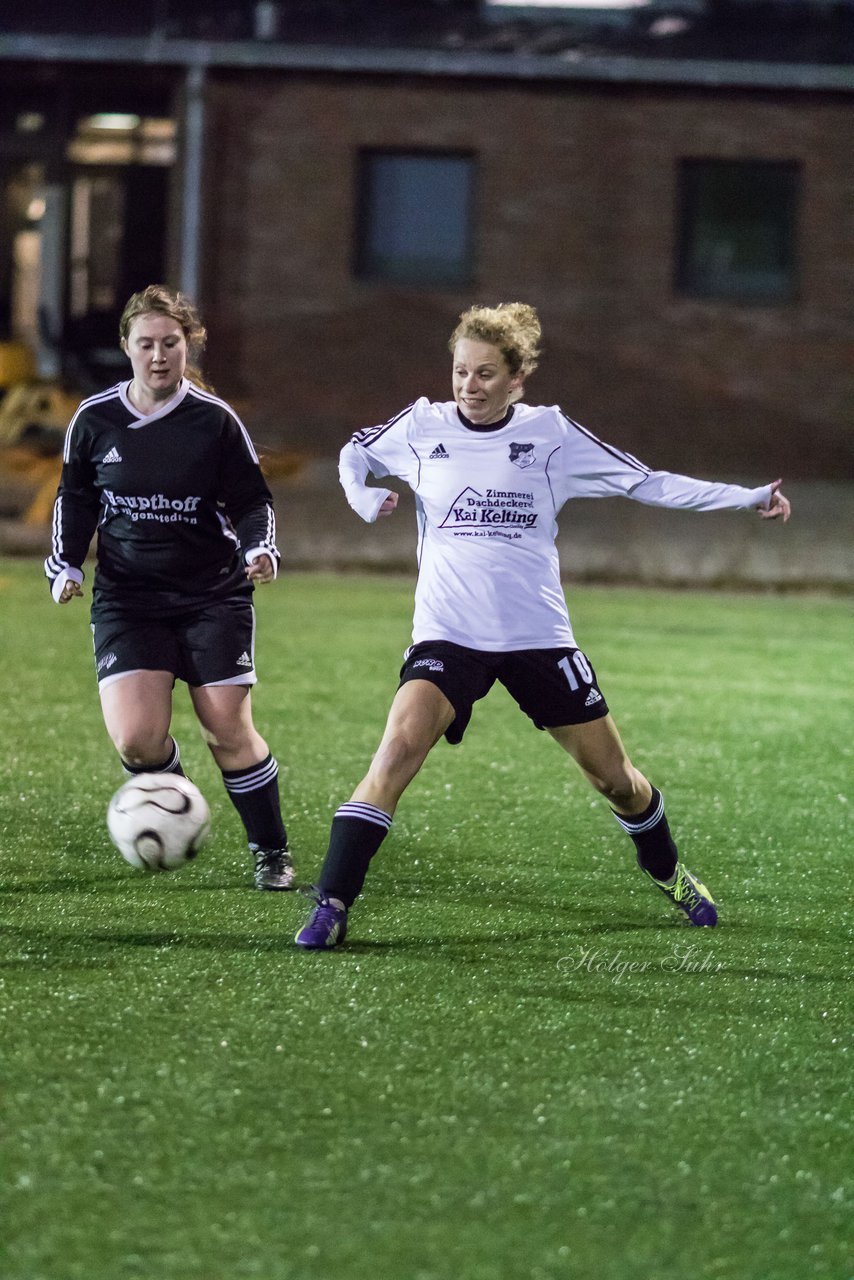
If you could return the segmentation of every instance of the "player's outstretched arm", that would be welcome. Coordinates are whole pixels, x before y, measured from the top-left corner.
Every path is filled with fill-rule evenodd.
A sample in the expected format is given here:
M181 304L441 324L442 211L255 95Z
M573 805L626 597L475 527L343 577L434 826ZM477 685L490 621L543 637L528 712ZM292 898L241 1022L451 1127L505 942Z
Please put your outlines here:
M767 507L759 507L759 515L764 519L782 518L784 522L790 518L791 510L791 503L780 490L781 478L771 484L771 493Z

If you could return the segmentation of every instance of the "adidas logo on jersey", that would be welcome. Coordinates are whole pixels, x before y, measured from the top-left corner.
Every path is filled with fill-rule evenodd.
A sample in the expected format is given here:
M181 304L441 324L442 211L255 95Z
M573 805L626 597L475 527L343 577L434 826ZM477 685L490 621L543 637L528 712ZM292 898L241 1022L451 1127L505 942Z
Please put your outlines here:
M112 447L102 459L102 464L114 463L118 463L123 460L116 447Z
M236 665L251 668L253 664L252 660L245 650L236 661Z
M439 443L434 449L429 456L429 460L438 459L446 459L450 457L450 455L447 451L442 443Z
M602 700L602 694L596 689L592 687L585 701L585 706L592 706Z

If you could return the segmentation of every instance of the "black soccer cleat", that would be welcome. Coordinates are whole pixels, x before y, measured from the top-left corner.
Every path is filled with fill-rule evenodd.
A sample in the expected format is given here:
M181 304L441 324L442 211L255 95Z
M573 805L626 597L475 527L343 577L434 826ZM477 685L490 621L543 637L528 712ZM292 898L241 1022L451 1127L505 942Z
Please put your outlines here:
M285 891L295 888L295 871L288 848L270 850L258 848L252 850L255 859L254 882L256 889L270 891Z

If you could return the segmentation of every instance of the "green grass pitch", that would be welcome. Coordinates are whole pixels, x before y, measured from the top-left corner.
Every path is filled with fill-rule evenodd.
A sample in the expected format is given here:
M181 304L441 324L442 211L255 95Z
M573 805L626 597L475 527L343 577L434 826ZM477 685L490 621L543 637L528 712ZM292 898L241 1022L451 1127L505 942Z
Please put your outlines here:
M53 607L35 561L0 562L4 748L0 759L2 1116L0 1274L6 1280L849 1280L854 1268L844 1249L852 1218L850 994L851 603L843 598L683 594L580 588L570 591L573 617L634 760L661 786L687 864L713 888L723 921L717 931L690 929L636 871L631 845L561 751L496 690L478 708L463 747L438 747L404 799L340 954L300 954L290 944L305 911L303 898L253 892L239 825L179 691L174 722L187 768L210 800L215 831L198 861L177 874L147 877L126 867L105 836L104 807L122 777L99 718L85 603ZM349 795L378 739L411 622L411 580L291 576L258 593L260 680L255 719L279 759L286 815L302 881L316 876L333 808Z

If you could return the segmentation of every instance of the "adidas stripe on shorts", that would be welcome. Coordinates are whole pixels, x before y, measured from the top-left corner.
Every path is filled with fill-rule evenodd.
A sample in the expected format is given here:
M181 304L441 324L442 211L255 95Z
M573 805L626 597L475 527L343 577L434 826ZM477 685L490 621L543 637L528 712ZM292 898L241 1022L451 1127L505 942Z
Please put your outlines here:
M425 679L437 685L455 708L456 717L444 736L451 744L460 742L471 717L474 702L484 697L495 682L501 683L539 729L591 722L607 715L609 710L591 665L581 650L574 648L537 649L503 652L489 652L471 649L446 641L426 641L412 646L406 653L400 676L400 685L415 679Z
M100 689L113 679L135 670L164 670L193 687L221 684L251 685L257 681L254 659L255 613L250 596L245 593L214 600L195 610L158 613L135 611L126 605L102 601L92 609L92 627L97 675Z

